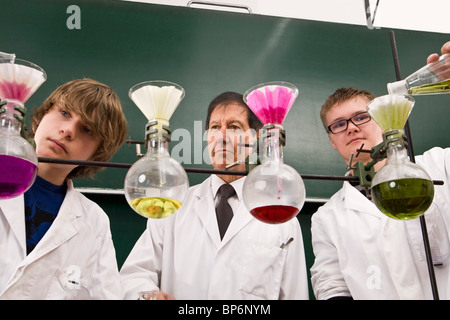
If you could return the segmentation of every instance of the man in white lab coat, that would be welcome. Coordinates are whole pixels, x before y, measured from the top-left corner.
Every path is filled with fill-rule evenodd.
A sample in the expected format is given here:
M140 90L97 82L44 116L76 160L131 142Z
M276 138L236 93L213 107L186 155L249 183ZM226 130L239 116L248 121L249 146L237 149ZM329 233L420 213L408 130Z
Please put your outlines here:
M308 299L308 285L302 235L298 220L294 219L282 224L266 224L252 217L242 201L242 189L245 177L233 175L212 175L201 184L191 187L185 201L180 210L170 217L158 220L149 219L146 229L136 244L120 271L122 286L126 299L137 299L139 290L161 289L160 299ZM261 123L245 104L240 93L225 92L212 101L208 110L206 125L208 132L208 146L211 162L214 168L223 170L225 166L236 161L239 153L237 143L241 135L249 139L248 130L259 130ZM233 217L222 239L219 231L216 209L218 198L215 193L223 184L230 184L234 189L236 194L227 201L233 210ZM232 170L245 170L245 165L236 165Z
M315 256L315 262L311 269L312 285L316 298L321 299L349 298L358 299L433 299L419 220L401 221L390 218L380 212L374 204L364 196L358 186L353 186L348 182L344 182L343 188L338 192L312 216L312 243ZM382 130L367 112L367 104L375 97L368 91L349 88L341 88L328 98L321 110L321 118L332 145L347 163L350 158L351 153L356 154L356 150L364 143L364 149L369 149L382 141ZM445 186L435 186L435 195L433 203L425 215L440 298L448 299L450 263L448 259L450 252L448 234L450 202L449 172L450 166L450 149L433 148L421 156L416 157L416 163L424 167L433 180L444 180ZM362 152L356 160L366 163L371 160L370 155ZM384 165L385 160L376 164L376 172Z
M0 201L0 299L121 299L121 290L116 258L107 215L101 208L74 189L71 179L80 176L91 176L100 168L40 162L38 166L38 175L32 187L23 195ZM127 133L127 124L118 98L111 88L90 79L79 79L64 84L56 89L33 114L32 123L32 133L36 146L36 153L38 157L65 159L108 161L124 141Z

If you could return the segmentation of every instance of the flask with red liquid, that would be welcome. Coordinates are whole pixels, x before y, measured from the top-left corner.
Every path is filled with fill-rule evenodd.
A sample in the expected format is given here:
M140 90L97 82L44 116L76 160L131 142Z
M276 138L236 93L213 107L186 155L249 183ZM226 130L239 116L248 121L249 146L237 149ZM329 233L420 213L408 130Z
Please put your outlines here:
M264 125L260 133L259 141L260 145L259 150L261 164L252 169L246 178L243 188L243 197L246 207L255 218L263 222L271 224L277 224L285 222L293 218L300 212L305 200L305 186L299 173L293 168L285 164L283 160L283 148L280 144L280 132L283 128L282 124L288 112L292 106L298 94L298 89L292 84L285 82L271 82L258 85L248 90L244 95L244 99L250 108Z

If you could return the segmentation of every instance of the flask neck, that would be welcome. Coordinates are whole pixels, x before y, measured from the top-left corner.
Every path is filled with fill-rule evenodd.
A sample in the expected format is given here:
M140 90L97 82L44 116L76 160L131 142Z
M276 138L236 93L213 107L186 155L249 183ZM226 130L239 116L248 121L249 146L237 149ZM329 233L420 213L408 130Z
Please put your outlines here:
M280 142L280 132L283 128L280 124L275 124L273 128L271 124L269 129L267 127L270 125L265 125L261 130L262 132L261 136L262 138L260 150L260 157L261 163L274 162L283 162L283 148Z
M406 148L402 139L399 140L394 142L390 142L388 145L387 150L386 156L387 154L387 163L389 164L398 163L409 162L409 157L408 157Z
M169 155L169 141L166 139L162 137L152 137L146 141L147 150L146 155Z

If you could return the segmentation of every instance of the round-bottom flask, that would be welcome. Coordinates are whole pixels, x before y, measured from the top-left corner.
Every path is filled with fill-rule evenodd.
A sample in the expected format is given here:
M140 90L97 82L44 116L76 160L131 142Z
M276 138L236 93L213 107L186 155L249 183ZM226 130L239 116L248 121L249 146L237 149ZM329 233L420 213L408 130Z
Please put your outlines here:
M14 104L23 107L23 102L15 100L8 100L6 107L6 112L0 116L0 162L2 166L0 177L0 199L6 199L15 197L22 194L28 190L34 182L37 174L38 166L38 160L34 149L31 144L20 135L21 123L14 118Z
M430 177L424 169L418 165L410 161L405 148L399 137L398 141L388 143L387 152L387 162L385 166L377 172L373 180L371 190L373 201L380 211L392 218L400 220L407 220L416 218L422 215L429 208L432 203L434 195L434 186Z
M181 206L187 194L189 186L187 174L182 166L175 160L170 155L168 151L168 140L160 135L157 137L150 138L147 142L147 152L144 157L140 159L130 167L126 175L124 189L126 198L130 206L139 214L147 218L153 218L155 219L168 217L177 211Z
M271 224L277 224L285 222L293 218L300 212L305 200L305 187L302 178L295 169L283 163L283 159L282 148L279 144L279 130L282 129L281 125L275 125L275 129L266 129L270 124L263 127L262 131L261 164L255 167L247 176L243 187L243 197L246 207L255 218L263 222Z

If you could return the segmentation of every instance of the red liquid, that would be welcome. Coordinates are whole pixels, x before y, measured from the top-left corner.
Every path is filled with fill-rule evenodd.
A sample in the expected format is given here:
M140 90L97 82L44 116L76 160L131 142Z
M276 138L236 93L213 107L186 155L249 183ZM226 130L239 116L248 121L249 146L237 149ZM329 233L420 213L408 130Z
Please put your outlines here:
M0 199L5 199L12 198L24 193L34 182L37 172L37 166L33 163L24 159L12 156L4 155L0 155L0 166L1 170L0 177Z
M271 224L276 224L285 222L291 219L297 215L300 210L296 207L280 205L274 205L270 206L264 206L255 208L249 212L257 219L263 222Z

